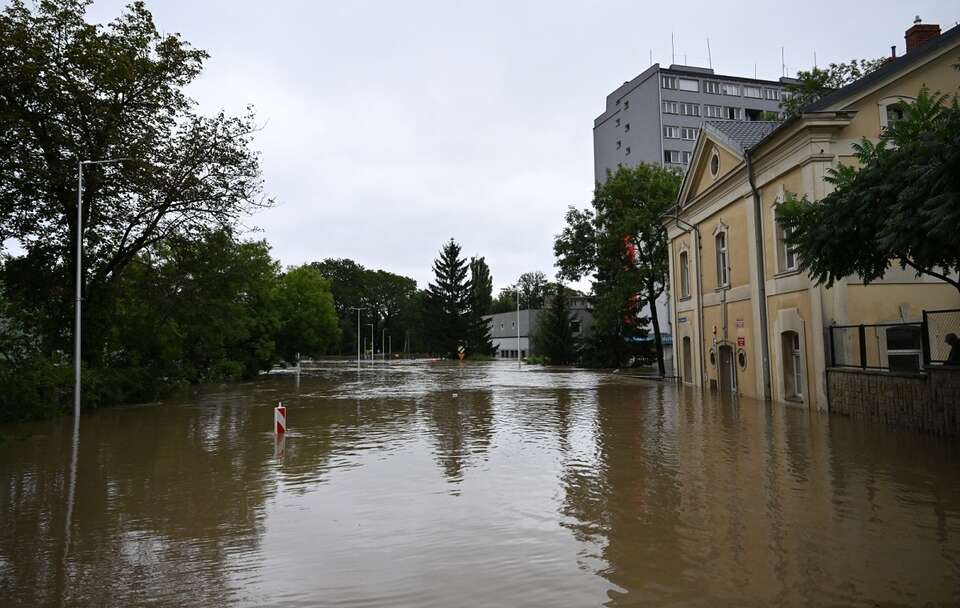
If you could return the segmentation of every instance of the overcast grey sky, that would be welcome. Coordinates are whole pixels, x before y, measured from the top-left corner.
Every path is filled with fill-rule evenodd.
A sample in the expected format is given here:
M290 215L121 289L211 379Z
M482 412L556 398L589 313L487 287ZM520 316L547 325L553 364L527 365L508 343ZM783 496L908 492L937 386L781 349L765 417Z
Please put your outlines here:
M789 75L812 64L815 50L820 63L886 55L892 43L903 53L903 33L916 15L946 27L960 19L960 5L953 1L814 1L778 8L758 2L454 2L147 0L161 31L178 33L212 55L203 74L189 90L205 112L239 112L252 103L264 128L255 143L261 153L266 192L280 204L251 218L285 265L339 256L415 278L423 288L431 278L431 261L447 238L457 238L467 255L485 255L498 288L515 280L522 271L542 270L553 276L552 237L560 231L567 205L588 205L592 189L592 120L603 110L605 95L649 66L650 51L654 62L669 65L671 30L677 39L677 63L707 65L706 38L710 39L714 68L722 73L769 78L780 77L780 45L784 45ZM103 22L118 14L125 1L97 0L89 15Z

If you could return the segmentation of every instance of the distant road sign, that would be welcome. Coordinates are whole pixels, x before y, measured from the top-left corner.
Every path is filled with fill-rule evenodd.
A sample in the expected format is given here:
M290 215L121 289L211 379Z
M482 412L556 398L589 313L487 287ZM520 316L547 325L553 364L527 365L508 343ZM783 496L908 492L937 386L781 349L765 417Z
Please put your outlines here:
M458 348L458 356L461 361L464 359L465 355L465 348L463 345L459 345Z

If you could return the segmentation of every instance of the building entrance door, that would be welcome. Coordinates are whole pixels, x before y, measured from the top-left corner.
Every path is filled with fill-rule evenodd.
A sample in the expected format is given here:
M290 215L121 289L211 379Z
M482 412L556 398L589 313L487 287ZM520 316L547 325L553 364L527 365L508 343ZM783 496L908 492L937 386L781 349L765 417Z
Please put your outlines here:
M685 383L692 383L692 356L691 339L688 337L684 337L682 341L682 381Z
M718 350L718 366L719 388L721 393L731 393L736 392L736 371L734 354L733 349L730 345L721 345Z

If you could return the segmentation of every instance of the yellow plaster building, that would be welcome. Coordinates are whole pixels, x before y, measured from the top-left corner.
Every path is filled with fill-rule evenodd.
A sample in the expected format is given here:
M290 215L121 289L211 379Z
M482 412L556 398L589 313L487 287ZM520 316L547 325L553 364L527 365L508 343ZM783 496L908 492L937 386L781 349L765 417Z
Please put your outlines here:
M937 36L939 27L920 24L907 31L907 55L892 59L873 73L807 107L800 116L783 122L704 121L672 218L664 219L670 243L670 275L674 360L683 383L777 401L802 403L810 408L827 410L826 375L829 351L827 328L832 325L919 321L924 309L960 308L960 297L952 286L893 266L882 280L866 285L851 276L828 289L817 285L797 267L796 257L785 245L776 218L777 207L788 193L820 200L831 190L824 178L830 168L853 161L853 144L865 137L876 140L888 122L902 116L902 105L915 98L922 86L946 93L958 93L960 74L953 66L960 61L960 26ZM885 356L883 331L877 333L877 356Z

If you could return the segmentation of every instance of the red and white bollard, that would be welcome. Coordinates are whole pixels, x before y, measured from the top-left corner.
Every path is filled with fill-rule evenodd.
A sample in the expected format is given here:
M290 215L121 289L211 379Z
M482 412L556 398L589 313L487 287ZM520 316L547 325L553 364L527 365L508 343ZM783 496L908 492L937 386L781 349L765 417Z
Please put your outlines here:
M278 405L274 408L275 434L281 435L286 432L286 407L282 405L282 402L278 402Z

